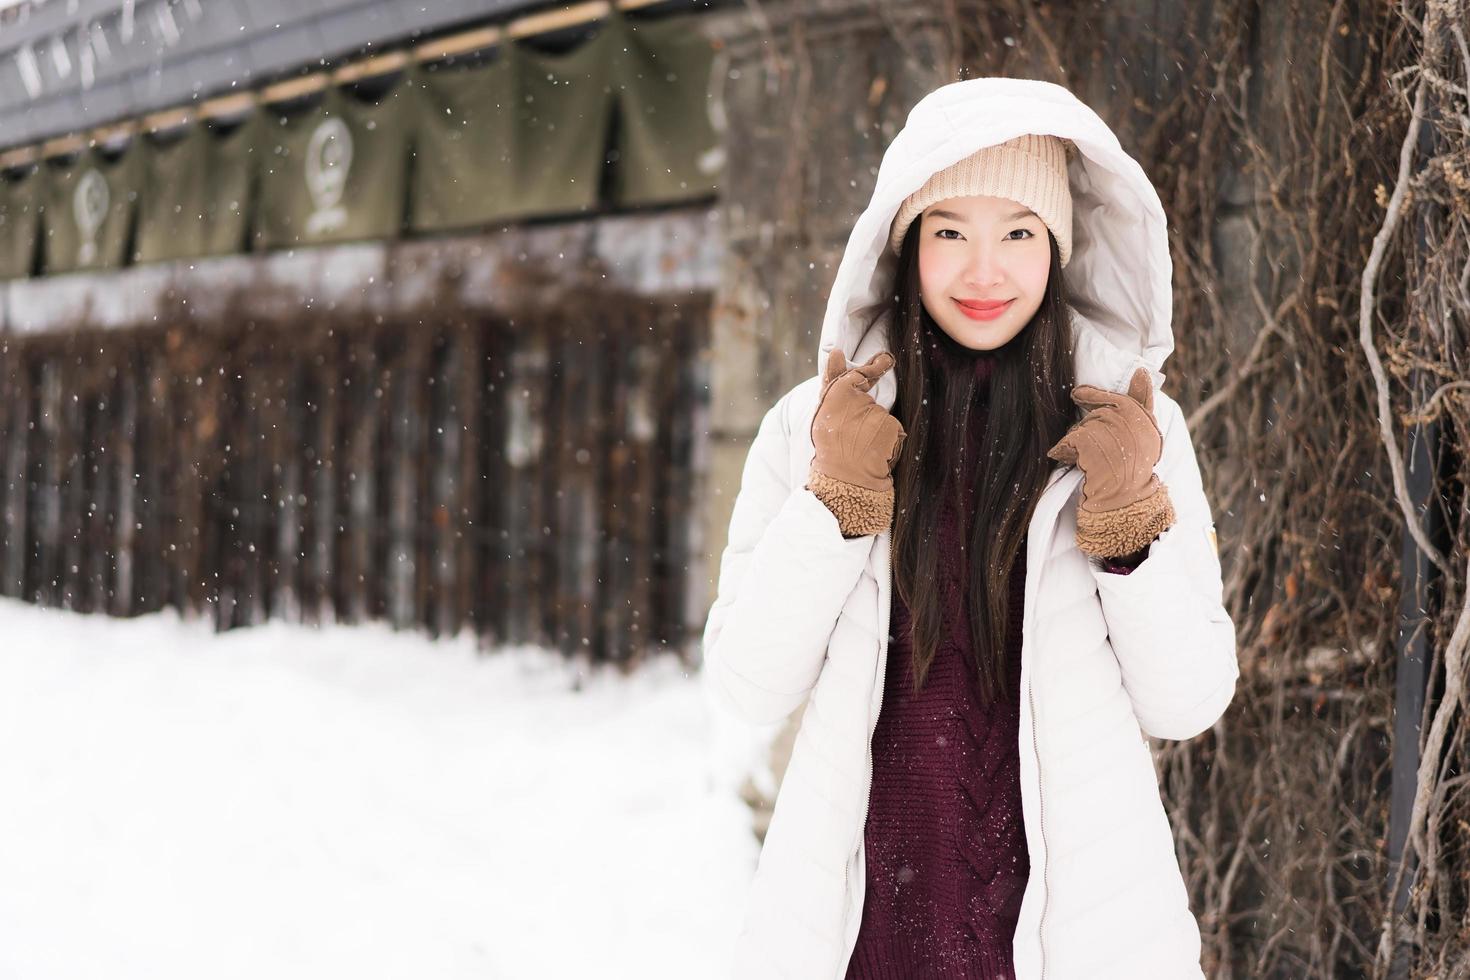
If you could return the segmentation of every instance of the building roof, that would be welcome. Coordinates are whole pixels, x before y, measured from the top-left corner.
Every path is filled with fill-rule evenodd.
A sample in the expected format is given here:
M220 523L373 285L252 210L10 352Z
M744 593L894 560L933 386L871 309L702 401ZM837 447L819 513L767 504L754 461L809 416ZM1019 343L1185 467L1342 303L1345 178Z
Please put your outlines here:
M5 146L13 146L260 85L302 68L428 35L470 22L497 20L538 4L527 0L436 0L412 3L389 0L45 0L5 11L0 27L0 132Z

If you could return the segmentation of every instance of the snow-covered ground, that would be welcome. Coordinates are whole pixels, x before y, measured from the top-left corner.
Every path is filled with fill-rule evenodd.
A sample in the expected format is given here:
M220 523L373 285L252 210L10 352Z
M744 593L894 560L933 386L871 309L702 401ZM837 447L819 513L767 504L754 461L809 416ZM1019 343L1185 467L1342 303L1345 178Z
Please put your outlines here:
M438 642L379 626L315 629L277 624L220 635L169 613L123 621L47 610L0 598L0 978L7 980L299 978L533 980L722 977L758 849L736 790L772 733L733 724L706 708L695 676L670 656L625 679L528 648L477 656L471 639Z

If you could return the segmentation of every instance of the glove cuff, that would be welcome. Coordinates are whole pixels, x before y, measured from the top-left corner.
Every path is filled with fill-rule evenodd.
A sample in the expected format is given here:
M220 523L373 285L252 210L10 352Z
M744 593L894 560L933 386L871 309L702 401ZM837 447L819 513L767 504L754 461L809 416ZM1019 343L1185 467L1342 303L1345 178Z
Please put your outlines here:
M1176 515L1165 484L1159 482L1156 492L1122 508L1099 511L1078 508L1076 543L1083 552L1098 559L1130 555L1148 545L1163 531L1174 525Z
M834 514L844 537L849 538L878 533L891 527L894 503L893 489L874 490L835 479L812 468L806 487Z

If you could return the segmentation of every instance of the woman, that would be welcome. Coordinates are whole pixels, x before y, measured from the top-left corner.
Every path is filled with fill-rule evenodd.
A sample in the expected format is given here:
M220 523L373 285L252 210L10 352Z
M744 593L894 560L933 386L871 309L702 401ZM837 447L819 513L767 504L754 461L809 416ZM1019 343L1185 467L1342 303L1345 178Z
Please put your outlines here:
M1105 124L1063 87L1033 80L984 78L944 85L919 102L884 157L871 203L856 222L830 296L818 352L822 372L786 393L763 419L746 465L703 643L710 697L752 723L776 722L808 701L762 851L734 959L739 978L1198 977L1200 945L1145 737L1188 739L1214 724L1232 698L1238 673L1233 625L1224 609L1212 518L1180 407L1157 387L1173 343L1166 220L1154 189Z

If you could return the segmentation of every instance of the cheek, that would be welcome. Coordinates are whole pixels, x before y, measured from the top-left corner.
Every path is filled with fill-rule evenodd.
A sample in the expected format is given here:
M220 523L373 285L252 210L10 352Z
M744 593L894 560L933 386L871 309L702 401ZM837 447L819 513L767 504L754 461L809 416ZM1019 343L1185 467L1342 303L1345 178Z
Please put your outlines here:
M1049 281L1050 267L1050 251L1044 251L1037 260L1029 264L1025 272L1028 291L1038 295L1044 294Z
M955 276L957 263L954 258L937 250L925 249L921 244L918 259L921 293L932 294L946 288Z

